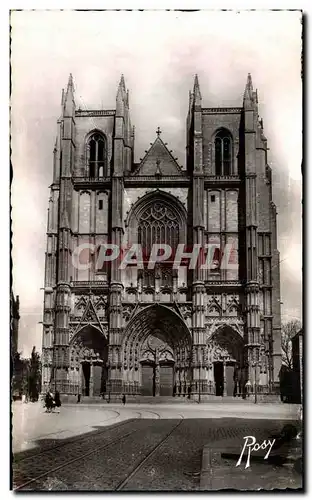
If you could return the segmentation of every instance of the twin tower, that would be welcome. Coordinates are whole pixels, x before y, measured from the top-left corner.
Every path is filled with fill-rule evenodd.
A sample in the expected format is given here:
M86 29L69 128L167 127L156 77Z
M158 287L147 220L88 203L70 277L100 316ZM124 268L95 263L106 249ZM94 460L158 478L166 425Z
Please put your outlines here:
M118 88L115 109L84 110L76 109L72 75L63 96L55 146L48 216L44 304L42 369L43 389L59 390L62 394L95 397L103 394L110 398L119 398L122 393L137 397L149 396L188 397L201 400L225 397L252 397L255 391L263 399L278 398L281 348L279 254L277 249L276 208L272 200L272 177L267 156L267 141L259 115L257 94L249 74L241 107L205 108L197 75L189 98L189 108L186 123L186 162L182 167L168 148L160 129L140 162L134 162L135 132L130 119L129 93L122 75ZM187 256L176 269L172 256L160 261L151 270L144 258L140 265L129 265L122 269L117 258L97 264L102 247L127 248L139 244L144 250L144 256L151 252L153 245L168 245L175 252L179 244L189 250L197 246L204 249L204 259L211 250L210 266L190 266ZM226 249L230 248L230 258L222 265Z

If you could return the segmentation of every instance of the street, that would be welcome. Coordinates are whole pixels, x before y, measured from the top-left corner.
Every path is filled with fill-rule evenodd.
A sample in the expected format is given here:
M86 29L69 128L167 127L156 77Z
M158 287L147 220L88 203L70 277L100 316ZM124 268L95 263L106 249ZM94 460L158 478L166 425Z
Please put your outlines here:
M200 489L200 476L203 449L205 445L225 440L242 440L245 435L255 435L259 441L282 429L283 425L294 418L294 407L279 406L284 414L283 419L270 419L269 405L258 406L258 411L253 410L256 405L244 406L240 411L246 418L225 416L231 411L235 415L236 407L231 410L227 407L222 410L219 405L205 405L153 407L148 408L137 405L133 407L111 406L62 406L60 413L45 413L41 405L36 403L26 405L16 404L13 410L13 488L19 490L37 490L114 491L118 490L141 491L161 490L166 491L191 491ZM214 417L217 412L220 418Z

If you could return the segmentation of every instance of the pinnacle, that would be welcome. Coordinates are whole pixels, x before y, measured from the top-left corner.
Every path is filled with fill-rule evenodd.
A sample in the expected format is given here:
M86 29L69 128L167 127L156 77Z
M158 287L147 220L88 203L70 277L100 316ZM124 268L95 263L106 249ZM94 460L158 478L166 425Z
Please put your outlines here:
M125 83L124 76L122 73L119 85L126 93L126 88Z
M73 91L73 78L72 73L70 73L68 81L68 85L67 89L68 91L70 87Z
M63 104L64 108L64 112L66 116L73 116L75 107L74 96L74 87L72 74L70 73L69 77L68 82L66 93L64 96L64 100Z
M248 100L247 99L251 101L253 100L253 89L252 78L250 73L248 73L246 86L245 87L244 96L244 100Z
M200 99L201 99L201 95L199 83L198 77L197 73L194 78L194 86L193 91L195 99L198 97Z
M251 89L253 88L252 83L252 78L250 73L248 73L247 82L248 87Z

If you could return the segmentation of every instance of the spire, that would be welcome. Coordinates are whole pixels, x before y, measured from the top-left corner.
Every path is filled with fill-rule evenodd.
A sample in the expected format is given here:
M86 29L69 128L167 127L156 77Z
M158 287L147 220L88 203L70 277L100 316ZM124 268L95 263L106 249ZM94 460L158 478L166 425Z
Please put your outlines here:
M247 81L246 87L252 91L253 91L253 87L251 74L249 73L248 72Z
M73 78L71 73L70 73L67 86L67 90L64 99L64 114L67 116L73 116L75 108L74 95L74 91Z
M194 80L194 85L193 90L195 101L200 100L201 100L201 95L199 83L198 79L198 75L196 73Z
M252 74L248 73L247 82L245 87L244 96L244 102L247 102L252 103L253 101L253 87L251 75Z
M126 92L126 88L125 84L124 75L122 74L120 79L119 86L124 92Z
M119 116L123 116L124 114L124 109L126 104L127 107L127 95L126 91L125 82L123 74L122 73L121 78L118 87L116 101L116 111Z
M70 73L68 81L67 92L68 92L70 88L73 92L74 91L73 80L72 74Z

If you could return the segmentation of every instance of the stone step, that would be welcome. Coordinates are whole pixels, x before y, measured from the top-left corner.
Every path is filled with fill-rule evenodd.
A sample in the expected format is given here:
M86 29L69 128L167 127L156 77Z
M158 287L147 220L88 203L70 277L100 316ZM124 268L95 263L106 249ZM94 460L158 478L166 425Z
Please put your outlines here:
M158 396L152 397L154 396L133 396L130 395L126 396L126 403L148 404L190 404L194 403L194 400L189 399L186 397L182 397Z
M198 394L194 394L190 399L186 396L156 396L126 395L126 404L175 404L193 404L214 402L227 403L240 403L253 402L249 399L243 399L239 397L225 396L219 396L203 394L200 395L200 402ZM91 405L96 404L103 404L108 403L108 396L106 395L104 399L99 396L81 396L80 403ZM63 404L70 403L70 404L77 403L77 396L73 395L61 395L61 401ZM111 395L109 402L112 403L122 403L122 395Z

